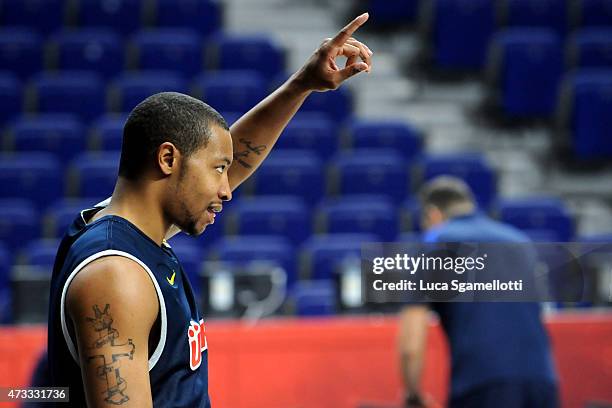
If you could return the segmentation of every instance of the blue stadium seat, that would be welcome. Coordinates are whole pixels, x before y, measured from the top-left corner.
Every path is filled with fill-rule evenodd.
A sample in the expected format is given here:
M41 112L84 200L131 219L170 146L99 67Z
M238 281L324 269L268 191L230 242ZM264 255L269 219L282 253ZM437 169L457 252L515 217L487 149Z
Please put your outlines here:
M89 121L101 115L105 110L105 93L103 81L96 73L85 71L62 71L58 73L41 73L34 78L34 86L36 94L37 111L41 113L75 113L84 121Z
M18 76L22 79L26 78L42 69L43 60L42 37L32 29L20 27L15 28L4 28L0 29L0 70L7 70Z
M228 111L244 113L253 107L267 96L267 87L265 79L255 71L218 71L204 74L195 80L195 88L198 95L203 100L218 111Z
M387 196L398 202L406 198L409 193L409 167L401 155L393 149L356 149L351 151L341 152L331 164L337 173L338 185L338 192L343 195L366 194L379 194Z
M300 109L303 112L315 112L325 114L332 120L337 123L340 123L345 120L349 119L353 112L353 103L351 91L346 87L341 87L335 90L326 92L314 92L306 100Z
M368 10L370 17L367 23L382 27L387 27L391 25L404 25L408 23L413 23L417 17L419 4L418 0L368 0L362 7L363 10Z
M398 121L376 121L360 120L351 124L350 129L351 140L353 148L391 148L397 150L405 159L411 159L419 155L422 149L422 136L420 131L409 125L404 122Z
M262 261L275 262L282 266L287 273L287 282L290 287L296 279L296 266L294 249L290 243L286 238L280 236L254 235L246 236L227 237L220 240L214 247L214 251L223 262L244 263L252 261Z
M68 228L80 213L82 210L92 208L107 197L93 197L91 198L83 198L79 199L73 198L66 198L53 202L46 209L43 220L43 236L51 238L60 238L66 233Z
M29 200L13 199L0 199L0 242L4 243L8 249L14 253L24 248L29 241L36 239L40 237L40 222L38 213L34 205Z
M268 80L282 73L285 67L284 54L284 50L270 38L264 35L250 35L246 36L220 34L213 37L211 52L214 54L214 67L221 70L254 70L258 72Z
M56 255L59 247L60 241L56 239L39 239L30 242L23 251L24 259L24 264L36 266L47 272L51 276Z
M95 150L110 151L120 151L121 149L124 125L127 119L127 114L106 114L101 117L92 124L92 132L90 144Z
M309 204L313 204L322 198L325 192L325 179L321 163L317 156L311 152L290 150L274 150L254 174L253 181L255 194L264 195L292 195L299 196L306 200ZM238 165L235 158L234 165Z
M68 161L86 149L86 137L85 130L82 124L76 116L68 114L42 114L44 115L32 116L26 115L17 120L11 129L14 150L22 152L33 151L44 151L52 154L64 162Z
M22 198L30 200L36 205L43 206L57 199L63 195L62 171L59 161L52 155L47 153L22 153L11 155L7 154L0 156L0 185L2 185L0 192L0 198Z
M423 167L423 179L426 181L438 176L446 175L458 177L464 180L471 188L479 205L486 211L496 195L496 174L484 156L476 153L457 153L455 154L441 154L425 156L422 163Z
M521 229L528 231L532 230L547 231L554 234L556 242L566 242L572 240L574 233L574 222L572 216L561 200L555 198L543 197L537 197L535 198L508 199L500 200L497 206L500 220Z
M112 195L118 174L120 152L89 152L79 156L71 163L69 189L73 196L79 197L108 197Z
M612 3L608 0L581 0L577 2L579 6L579 26L593 26L608 27L612 26Z
M222 25L222 8L218 1L214 0L156 0L156 25L162 27L183 27L197 30L204 35L209 35L220 30Z
M203 47L201 39L197 32L192 30L183 29L165 28L167 29L144 30L136 34L133 39L138 67L143 70L166 70L175 71L187 76L192 76L198 73L202 70L203 60Z
M59 28L64 24L65 2L61 0L3 0L0 4L0 20L2 26L25 26L30 27L40 32L48 33Z
M114 104L114 111L119 112L129 112L139 103L148 97L156 93L168 91L187 93L187 86L185 81L182 76L171 71L145 71L137 73L125 73L118 78L114 84L117 99Z
M465 70L480 69L484 66L489 40L495 29L496 19L496 9L493 0L436 0L431 2L433 9L431 13L431 20L428 25L431 29L431 35L433 51L433 64L440 68L450 70Z
M297 114L289 123L283 132L275 145L275 149L285 149L308 150L317 154L322 160L326 160L335 155L338 150L339 138L339 131L333 120L329 119L326 115L319 115L312 113Z
M344 262L350 259L361 259L361 247L362 243L373 242L378 242L376 235L362 234L326 234L324 235L314 235L309 238L301 248L302 267L305 269L304 273L312 279L333 279L333 275Z
M398 232L398 220L396 208L390 200L378 195L362 195L349 198L325 201L319 208L318 214L321 218L325 227L325 232L333 234L342 233L360 233L376 235L380 241L392 242L396 239Z
M312 222L310 212L303 201L297 197L287 196L267 196L240 200L232 208L232 215L235 219L236 233L242 235L281 235L287 237L295 246L300 244L312 233Z
M561 42L556 34L551 29L509 29L496 34L493 40L493 56L498 55L501 60L491 63L497 65L497 85L501 95L500 106L505 115L516 118L549 117L554 113L557 101L559 84L563 70L563 54Z
M593 69L584 69L569 76L566 83L570 88L570 102L571 110L569 115L570 127L572 133L571 140L571 149L576 157L580 159L612 159L612 116L609 112L612 112L612 69L601 70Z
M6 121L15 117L22 112L22 93L21 89L22 85L15 75L9 72L4 71L0 71L0 125Z
M89 70L94 71L107 78L116 75L122 71L125 65L123 48L120 37L113 31L109 29L99 28L97 29L63 30L52 37L50 41L54 45L56 53L56 68L63 70Z
M503 4L504 23L509 26L526 27L541 27L554 29L558 34L564 34L568 28L568 5L566 0L506 0Z
M297 281L292 291L292 295L295 305L295 314L298 316L326 316L335 314L337 306L336 295L336 287L334 281L325 279L326 280L308 281Z
M589 28L577 32L573 37L569 45L570 54L574 66L583 67L608 67L612 68L612 28Z
M141 27L142 23L143 6L148 2L141 0L78 0L78 25L85 27L111 27L125 34L131 33Z

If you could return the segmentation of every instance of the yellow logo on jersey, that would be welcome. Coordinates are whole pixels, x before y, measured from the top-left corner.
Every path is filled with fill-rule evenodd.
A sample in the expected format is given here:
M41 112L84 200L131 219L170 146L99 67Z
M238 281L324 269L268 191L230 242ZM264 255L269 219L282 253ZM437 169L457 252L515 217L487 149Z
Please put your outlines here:
M173 271L173 273L171 277L170 278L166 277L166 278L168 282L171 286L174 286L174 282L176 274L177 273Z

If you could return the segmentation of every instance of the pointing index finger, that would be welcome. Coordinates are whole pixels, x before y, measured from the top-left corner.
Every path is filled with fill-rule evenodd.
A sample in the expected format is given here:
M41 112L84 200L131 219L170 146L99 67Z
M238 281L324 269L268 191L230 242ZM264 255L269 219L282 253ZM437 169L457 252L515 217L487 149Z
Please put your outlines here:
M356 18L342 29L331 41L330 44L333 46L342 46L352 35L357 29L367 21L369 17L369 13L364 13Z

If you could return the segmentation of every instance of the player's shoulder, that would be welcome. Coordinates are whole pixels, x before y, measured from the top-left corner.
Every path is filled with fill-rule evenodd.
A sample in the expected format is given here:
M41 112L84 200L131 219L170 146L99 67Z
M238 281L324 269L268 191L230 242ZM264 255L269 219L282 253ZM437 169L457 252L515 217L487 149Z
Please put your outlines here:
M113 304L120 305L131 310L140 317L150 319L157 315L157 296L153 282L142 266L133 260L122 256L104 256L89 263L78 272L70 284L67 294L66 304L69 312L76 312L90 308L92 304Z

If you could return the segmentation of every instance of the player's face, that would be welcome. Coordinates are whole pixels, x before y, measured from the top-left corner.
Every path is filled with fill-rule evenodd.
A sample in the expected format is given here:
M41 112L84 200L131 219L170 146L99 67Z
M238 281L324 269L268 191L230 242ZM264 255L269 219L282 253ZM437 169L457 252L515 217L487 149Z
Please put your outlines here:
M177 192L176 197L180 211L175 222L183 231L191 235L200 235L208 225L214 223L215 217L219 215L224 201L230 200L232 196L228 178L228 172L233 156L232 140L229 131L214 126L207 146L199 149L182 162L181 174L177 183Z

